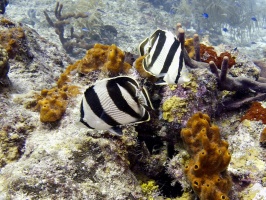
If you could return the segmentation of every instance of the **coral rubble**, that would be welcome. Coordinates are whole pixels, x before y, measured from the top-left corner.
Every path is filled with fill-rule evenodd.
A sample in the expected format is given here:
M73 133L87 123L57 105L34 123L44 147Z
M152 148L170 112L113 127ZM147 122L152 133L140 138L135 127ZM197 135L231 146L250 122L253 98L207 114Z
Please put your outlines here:
M218 127L210 123L210 119L208 115L200 113L197 113L192 116L187 123L187 127L182 129L181 134L184 144L188 151L191 157L190 161L185 167L185 173L188 178L195 193L199 196L201 200L216 200L220 199L222 200L229 199L227 196L230 190L232 185L230 176L226 173L226 169L230 161L231 156L228 150L228 143L221 139L220 133Z

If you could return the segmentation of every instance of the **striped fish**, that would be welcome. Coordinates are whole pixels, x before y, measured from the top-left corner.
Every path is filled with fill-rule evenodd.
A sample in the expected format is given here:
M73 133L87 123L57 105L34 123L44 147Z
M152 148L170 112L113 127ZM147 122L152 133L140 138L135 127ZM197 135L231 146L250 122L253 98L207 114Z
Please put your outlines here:
M95 83L95 84L87 89L84 94L81 104L80 112L81 116L80 121L90 129L105 130L110 130L119 134L122 134L115 128L120 125L124 125L128 124L146 122L144 121L149 121L150 117L149 112L144 108L147 106L153 108L146 90L140 88L139 84L133 79L127 76L121 76L113 78L104 79Z
M161 85L170 84L174 84L187 82L190 80L188 71L185 65L184 61L184 57L180 42L177 39L170 31L162 30L158 29L148 38L147 38L140 44L138 49L141 56L146 55L143 61L143 66L146 71L154 76L158 77L163 77L163 82L159 83Z

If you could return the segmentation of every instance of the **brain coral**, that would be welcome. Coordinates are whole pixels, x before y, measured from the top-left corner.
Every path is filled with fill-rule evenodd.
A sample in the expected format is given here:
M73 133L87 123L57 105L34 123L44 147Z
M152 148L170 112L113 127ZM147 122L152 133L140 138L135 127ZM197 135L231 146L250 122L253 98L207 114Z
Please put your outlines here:
M230 176L226 172L226 170L231 158L231 156L228 150L228 143L221 139L219 129L216 125L211 125L209 116L205 114L200 113L196 113L188 120L187 124L187 128L183 128L181 132L181 136L183 140L184 144L188 151L191 157L190 161L185 167L185 173L195 193L198 195L201 200L224 200L229 199L227 196L231 188L231 180Z

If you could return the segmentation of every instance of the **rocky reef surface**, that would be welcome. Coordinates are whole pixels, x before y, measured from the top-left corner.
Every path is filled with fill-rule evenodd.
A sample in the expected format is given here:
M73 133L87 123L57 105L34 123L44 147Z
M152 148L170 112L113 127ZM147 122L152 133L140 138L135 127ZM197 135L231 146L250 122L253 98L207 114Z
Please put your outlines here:
M0 33L10 33L8 40L2 40L2 58L3 64L7 62L6 55L10 51L8 66L4 64L1 71L0 98L0 199L133 199L195 199L199 192L191 184L184 169L193 157L188 152L184 145L180 134L189 119L194 113L201 112L207 113L210 117L211 122L219 127L221 140L226 140L226 150L230 152L231 160L222 167L226 169L226 177L231 180L229 186L226 190L229 199L257 200L266 199L265 148L265 142L261 136L265 125L263 121L264 114L258 119L258 113L264 112L263 108L251 117L243 117L247 111L247 107L232 111L225 112L216 110L220 102L232 95L218 90L216 79L209 69L194 69L191 73L191 82L176 86L154 86L153 81L142 77L136 66L126 62L127 55L122 54L122 58L116 46L102 47L103 49L112 50L119 63L112 73L105 63L109 63L112 59L108 52L101 66L90 71L84 68L89 59L87 55L94 55L94 49L102 46L94 46L82 60L73 60L58 46L41 37L37 32L30 28L2 18L1 23ZM155 111L150 111L152 121L136 126L131 125L123 127L124 136L118 137L107 131L91 131L78 125L80 104L83 91L98 79L120 75L125 74L135 78L148 89L155 107ZM64 105L64 110L58 119L41 122L40 118L41 101L46 100L52 103L59 99ZM232 69L236 73L256 79L258 73L252 64L246 64L244 70ZM208 163L204 163L204 170L208 172ZM79 92L74 91L72 86L78 87ZM197 148L201 149L201 145L195 144ZM261 101L263 107L265 103ZM221 199L225 198L222 194ZM212 163L211 167L216 165ZM94 60L93 56L90 61Z

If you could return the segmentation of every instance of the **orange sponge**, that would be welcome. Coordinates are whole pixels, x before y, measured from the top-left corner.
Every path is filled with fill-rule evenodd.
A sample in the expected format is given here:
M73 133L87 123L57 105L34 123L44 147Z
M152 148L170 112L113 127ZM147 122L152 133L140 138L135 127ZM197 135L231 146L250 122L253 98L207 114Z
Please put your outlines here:
M226 172L226 170L231 158L231 156L228 150L228 143L221 139L219 129L216 125L211 125L209 116L201 113L194 114L188 121L187 128L182 128L181 134L184 144L188 151L191 156L189 163L185 167L185 173L195 193L199 196L201 200L224 200L229 199L227 195L231 188L231 180L230 176Z
M41 93L41 97L42 99L38 101L38 105L37 105L40 109L40 118L41 122L53 122L58 120L61 119L61 118L64 113L66 109L67 103L67 93L64 91L60 90L57 88L53 88L49 90L44 89Z
M99 69L105 72L111 73L115 75L119 74L120 73L127 73L128 71L131 67L131 65L125 62L124 61L125 55L123 51L121 50L115 45L114 44L110 46L109 45L97 44L99 43L95 44L93 48L89 49L83 59L79 60L73 65L76 65L79 72L83 74L86 74L92 71Z

